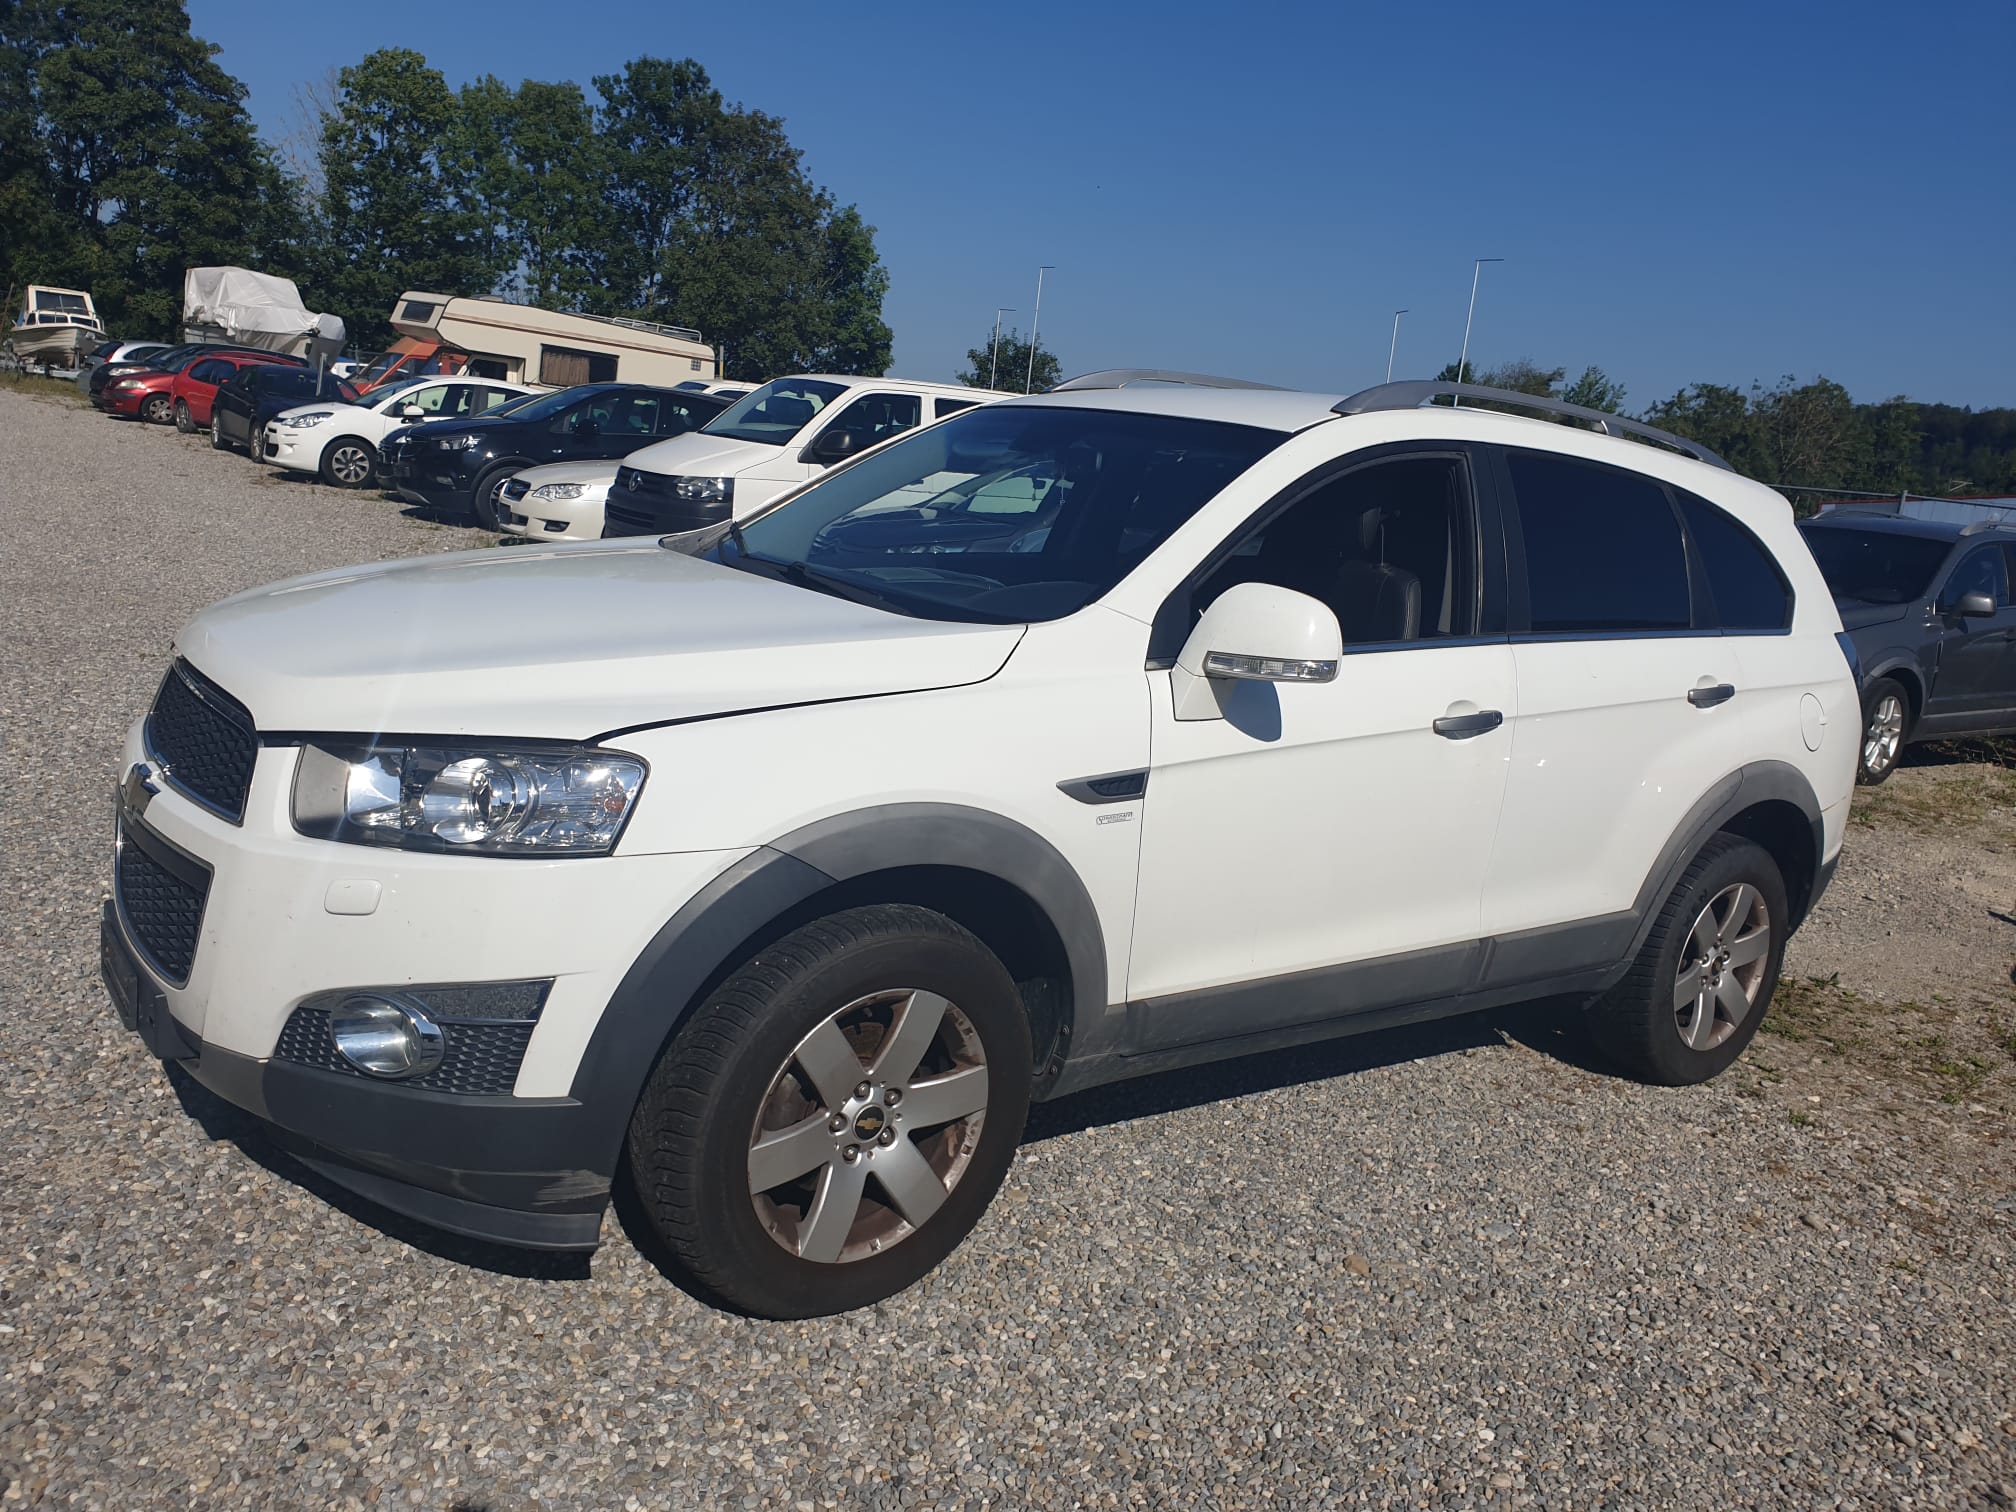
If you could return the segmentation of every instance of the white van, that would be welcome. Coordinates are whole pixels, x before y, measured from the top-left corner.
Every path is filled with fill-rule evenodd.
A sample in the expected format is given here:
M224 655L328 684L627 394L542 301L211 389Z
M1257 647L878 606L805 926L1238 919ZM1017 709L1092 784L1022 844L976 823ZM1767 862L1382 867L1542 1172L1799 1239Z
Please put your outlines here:
M810 479L822 469L904 430L1005 395L957 385L830 375L794 375L763 384L698 431L648 446L627 456L607 497L604 536L681 532L749 515L779 494Z

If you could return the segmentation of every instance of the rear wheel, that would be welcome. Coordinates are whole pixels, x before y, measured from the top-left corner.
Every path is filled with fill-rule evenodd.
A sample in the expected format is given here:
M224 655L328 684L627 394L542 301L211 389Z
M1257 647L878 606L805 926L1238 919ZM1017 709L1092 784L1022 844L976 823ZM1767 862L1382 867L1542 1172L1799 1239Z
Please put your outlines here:
M174 403L168 396L157 394L148 396L141 404L139 412L141 419L148 424L165 425L171 423L174 417Z
M351 489L363 488L370 483L376 471L377 457L375 450L368 442L356 437L342 437L330 443L325 449L321 460L320 471L325 481L336 487Z
M1863 700L1864 725L1857 774L1857 784L1874 786L1885 781L1896 768L1908 733L1910 709L1908 698L1902 686L1893 679L1879 678L1871 685Z
M192 414L186 401L178 399L174 402L173 420L178 431L184 434L194 434L196 427Z
M213 409L213 416L209 430L211 444L214 449L225 450L232 449L231 445L224 437L219 412Z
M1628 975L1590 1009L1592 1033L1601 1049L1627 1073L1656 1085L1690 1085L1709 1080L1734 1062L1757 1032L1777 981L1790 922L1786 890L1777 862L1756 843L1724 832L1711 838L1687 869L1666 902Z
M804 926L748 961L680 1027L649 1079L628 1133L630 1165L642 1207L675 1262L699 1286L733 1307L773 1319L822 1316L868 1305L904 1289L941 1262L978 1222L1007 1172L1026 1119L1031 1079L1029 1028L1014 986L1000 962L966 930L935 912L905 904L853 908Z

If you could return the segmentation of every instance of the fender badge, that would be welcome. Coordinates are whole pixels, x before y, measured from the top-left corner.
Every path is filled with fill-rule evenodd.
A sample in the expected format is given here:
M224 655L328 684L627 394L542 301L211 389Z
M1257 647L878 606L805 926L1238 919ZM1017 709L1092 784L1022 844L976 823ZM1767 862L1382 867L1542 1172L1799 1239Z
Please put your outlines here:
M1129 810L1112 813L1098 815L1095 821L1097 825L1106 825L1133 821L1134 812Z

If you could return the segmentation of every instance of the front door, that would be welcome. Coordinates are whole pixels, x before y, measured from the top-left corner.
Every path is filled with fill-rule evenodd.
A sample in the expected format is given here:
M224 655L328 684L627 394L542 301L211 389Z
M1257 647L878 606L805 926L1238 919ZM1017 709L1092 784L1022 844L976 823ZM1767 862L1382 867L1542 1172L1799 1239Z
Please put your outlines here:
M2012 600L2009 548L1992 542L1975 548L1959 560L1937 595L1934 608L1944 631L1937 672L1923 712L1928 719L1954 719L1956 728L1975 721L1997 722L1993 717L2016 703L2010 685L2012 641L2016 641L2016 600ZM1971 592L1987 593L1997 608L1989 618L1967 618L1958 613L1960 597Z
M1290 490L1285 508L1266 512L1190 595L1189 624L1223 590L1242 582L1268 582L1315 596L1337 612L1347 652L1332 683L1235 683L1222 720L1176 720L1169 671L1149 671L1153 724L1129 990L1137 1051L1252 1032L1460 992L1474 970L1481 888L1499 818L1515 693L1511 650L1502 636L1482 638L1481 534L1468 459L1461 451L1403 449ZM1259 989L1210 990L1259 981Z

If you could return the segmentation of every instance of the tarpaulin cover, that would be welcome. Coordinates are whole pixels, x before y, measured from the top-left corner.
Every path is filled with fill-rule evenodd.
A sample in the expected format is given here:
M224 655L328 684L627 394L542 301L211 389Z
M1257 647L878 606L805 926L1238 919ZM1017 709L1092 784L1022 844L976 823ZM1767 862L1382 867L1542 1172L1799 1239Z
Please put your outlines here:
M274 350L301 350L312 342L340 348L345 332L340 318L308 312L293 281L237 267L188 268L185 277L183 321L186 327L221 333L225 339Z

